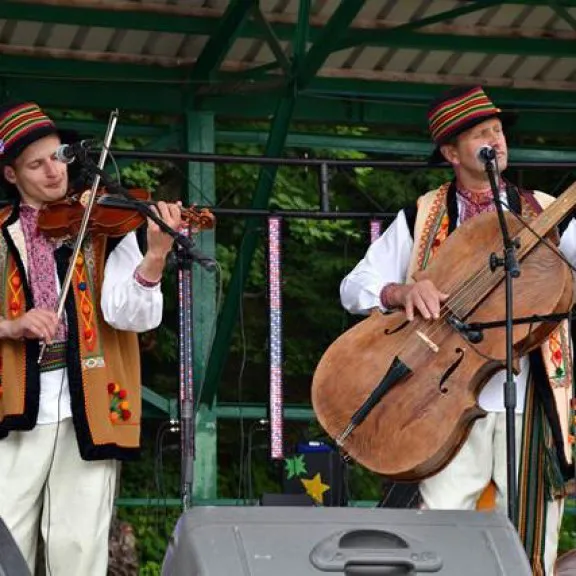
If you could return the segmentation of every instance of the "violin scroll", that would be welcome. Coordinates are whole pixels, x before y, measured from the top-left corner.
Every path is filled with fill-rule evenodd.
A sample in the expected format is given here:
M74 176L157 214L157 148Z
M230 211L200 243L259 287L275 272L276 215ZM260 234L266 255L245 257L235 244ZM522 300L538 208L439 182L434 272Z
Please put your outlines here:
M206 208L199 209L193 206L193 207L182 209L182 216L184 221L188 226L191 233L196 233L202 230L206 230L213 229L215 224L215 216Z

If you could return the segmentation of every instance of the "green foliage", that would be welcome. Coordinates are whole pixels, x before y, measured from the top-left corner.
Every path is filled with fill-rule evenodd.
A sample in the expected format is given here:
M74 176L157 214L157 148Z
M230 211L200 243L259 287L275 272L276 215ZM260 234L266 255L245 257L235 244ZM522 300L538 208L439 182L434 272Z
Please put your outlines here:
M566 552L576 548L576 508L566 508L562 521L558 551L559 556Z
M151 503L156 499L161 502L169 498L179 498L179 473L178 438L167 436L165 430L161 423L148 421L143 434L143 457L137 461L123 463L120 498L131 498L143 500L144 506L121 507L118 512L119 518L131 524L134 530L140 561L140 575L156 576L160 574L160 569L167 547L169 537L181 512L180 507L156 506Z

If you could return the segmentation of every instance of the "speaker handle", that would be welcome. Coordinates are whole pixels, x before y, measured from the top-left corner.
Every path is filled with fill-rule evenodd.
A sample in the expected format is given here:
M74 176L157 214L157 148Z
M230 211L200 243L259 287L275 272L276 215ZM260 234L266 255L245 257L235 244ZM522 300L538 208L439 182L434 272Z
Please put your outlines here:
M424 548L421 543L410 543L399 535L388 531L368 529L335 532L321 541L313 548L310 554L310 561L318 569L325 572L338 572L353 576L355 574L365 574L368 567L380 569L382 574L386 574L387 567L390 573L398 576L424 572L429 573L440 572L444 563L437 553L429 549Z

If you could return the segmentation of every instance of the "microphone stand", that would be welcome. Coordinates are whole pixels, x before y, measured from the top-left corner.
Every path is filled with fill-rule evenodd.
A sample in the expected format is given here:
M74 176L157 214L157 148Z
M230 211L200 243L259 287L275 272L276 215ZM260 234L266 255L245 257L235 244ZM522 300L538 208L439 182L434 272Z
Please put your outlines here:
M503 240L503 259L494 253L490 255L490 267L493 272L499 267L503 267L505 272L505 309L506 357L506 379L504 387L504 401L506 416L507 474L508 510L508 518L517 527L517 490L515 428L515 410L517 402L517 394L513 371L513 279L519 277L520 273L519 263L516 256L517 242L511 239L500 199L500 193L496 178L494 169L496 161L495 153L492 149L483 159L486 172L488 176L497 212Z
M194 358L193 317L193 288L192 284L193 274L193 258L191 254L178 247L174 250L178 274L179 331L180 381L179 389L180 407L181 485L180 493L183 513L192 507L193 499L195 448L195 423L194 394L194 374L193 370Z

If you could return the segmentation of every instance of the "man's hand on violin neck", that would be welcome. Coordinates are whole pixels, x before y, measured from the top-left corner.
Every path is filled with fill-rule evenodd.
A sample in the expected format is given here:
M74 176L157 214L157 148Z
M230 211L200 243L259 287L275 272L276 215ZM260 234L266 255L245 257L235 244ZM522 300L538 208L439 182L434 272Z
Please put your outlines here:
M58 319L57 315L54 311L43 309L32 309L15 320L2 320L0 323L0 338L8 338L18 340L23 338L38 339L50 343L56 335L58 324Z
M173 244L173 240L171 236L162 231L156 223L148 218L147 241L148 248L143 261L139 267L139 273L146 279L152 281L156 281L161 278L167 255L171 251ZM178 230L181 225L181 203L168 203L161 201L155 206L151 208L162 220L174 230Z
M423 280L412 284L396 285L391 295L392 303L396 305L400 305L404 307L407 319L412 321L416 311L425 319L439 319L441 304L448 298L448 294L439 291L433 283L429 280Z

